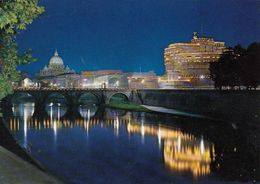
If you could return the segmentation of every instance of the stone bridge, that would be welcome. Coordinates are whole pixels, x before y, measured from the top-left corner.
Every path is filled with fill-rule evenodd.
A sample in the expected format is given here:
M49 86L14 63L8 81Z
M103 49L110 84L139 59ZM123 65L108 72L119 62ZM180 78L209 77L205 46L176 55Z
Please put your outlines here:
M98 104L106 103L106 104L110 102L111 98L116 95L119 94L123 95L128 101L132 101L132 96L133 92L131 89L123 88L90 88L86 89L82 88L57 89L47 88L17 88L19 89L15 89L13 94L8 97L14 98L12 97L18 96L22 94L27 94L32 97L33 97L36 103L44 103L48 97L49 97L55 94L62 95L65 99L67 103L74 102L78 102L81 97L86 94L90 94L94 96L95 97Z
M130 89L124 88L87 88L89 89L83 88L69 88L63 89L43 88L16 88L13 94L8 96L3 100L4 106L12 106L12 102L16 99L23 96L29 97L34 100L35 104L35 109L39 110L39 112L42 112L45 104L50 101L49 98L54 97L55 99L55 95L62 99L73 111L80 105L82 97L86 99L91 98L93 102L98 105L103 104L107 104L111 101L112 97L119 95L128 101L133 101L134 91Z

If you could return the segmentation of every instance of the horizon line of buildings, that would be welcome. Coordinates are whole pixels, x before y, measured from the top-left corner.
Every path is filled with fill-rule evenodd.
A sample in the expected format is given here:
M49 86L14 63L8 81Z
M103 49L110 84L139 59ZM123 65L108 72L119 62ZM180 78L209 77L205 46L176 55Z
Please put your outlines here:
M226 50L225 43L216 41L212 38L198 37L197 33L195 32L190 42L186 43L175 43L171 44L166 48L164 50L164 56L165 74L162 76L157 76L154 71L142 72L124 72L120 70L108 70L86 71L82 71L80 74L71 69L67 66L65 67L63 60L59 55L57 49L54 54L54 55L50 60L48 66L45 66L36 76L34 80L26 78L22 81L22 87L48 87L71 88L75 87L82 88L98 88L102 87L113 88L117 88L117 87L138 89L171 88L208 88L213 87L214 83L210 78L209 66L211 62L217 62L221 54Z

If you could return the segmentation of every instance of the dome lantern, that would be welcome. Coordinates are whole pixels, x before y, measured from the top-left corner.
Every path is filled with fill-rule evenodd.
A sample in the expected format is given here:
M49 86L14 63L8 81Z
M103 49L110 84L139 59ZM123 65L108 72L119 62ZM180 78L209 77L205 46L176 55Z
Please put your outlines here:
M59 55L57 50L56 48L54 55L50 60L49 62L49 66L58 65L63 66L64 64L62 59Z
M59 56L57 49L56 48L54 55L55 56Z

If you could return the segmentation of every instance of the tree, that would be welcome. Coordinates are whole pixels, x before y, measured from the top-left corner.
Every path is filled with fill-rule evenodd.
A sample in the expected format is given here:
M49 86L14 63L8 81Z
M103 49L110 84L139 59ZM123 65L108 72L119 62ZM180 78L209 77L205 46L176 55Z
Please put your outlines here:
M248 89L255 88L259 85L260 85L260 43L253 43L249 45L246 51L246 53L244 57L241 61L243 68L242 66L243 74L243 85L247 87Z
M242 48L239 44L233 48L230 48L222 54L218 62L214 62L210 64L210 69L209 67L211 78L215 83L215 88L220 89L225 86L225 87L229 87L232 89L237 86L237 87L246 86L247 89L256 88L260 83L260 43L253 43L246 49Z
M38 0L0 0L0 60L1 64L0 83L0 100L5 96L13 91L12 83L16 82L19 78L19 73L16 68L18 64L26 64L35 61L31 54L33 52L29 49L21 54L18 53L16 39L17 33L22 30L25 30L27 25L31 24L35 18L44 12L44 8L39 6L38 5Z
M210 64L210 74L212 79L215 83L215 87L219 89L222 89L223 86L229 86L232 88L237 85L239 84L240 79L238 73L239 75L239 68L237 65L237 59L238 55L235 50L235 49L230 48L222 54L218 62L214 62Z

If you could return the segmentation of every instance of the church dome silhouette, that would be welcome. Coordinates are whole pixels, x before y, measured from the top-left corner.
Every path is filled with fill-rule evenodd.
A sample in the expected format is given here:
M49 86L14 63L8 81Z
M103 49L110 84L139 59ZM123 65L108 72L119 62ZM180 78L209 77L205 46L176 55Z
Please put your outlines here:
M62 59L59 55L57 50L55 50L54 56L50 59L49 64L50 65L62 65L63 67L64 64Z

